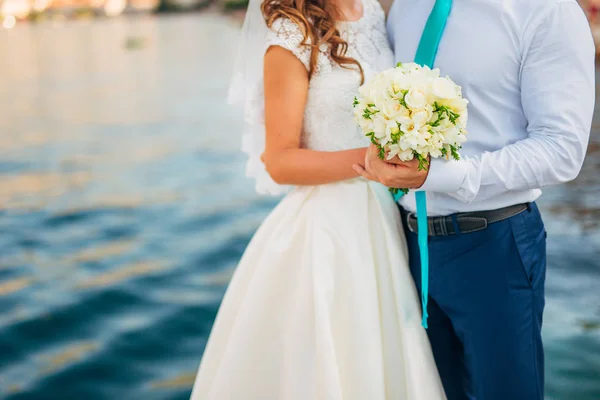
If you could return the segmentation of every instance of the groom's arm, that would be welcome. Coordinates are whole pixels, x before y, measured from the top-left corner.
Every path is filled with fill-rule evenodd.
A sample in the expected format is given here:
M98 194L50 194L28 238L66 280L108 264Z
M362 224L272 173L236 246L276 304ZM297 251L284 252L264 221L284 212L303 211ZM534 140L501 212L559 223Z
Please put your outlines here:
M528 121L528 138L507 146L500 150L457 161L433 160L428 177L421 189L434 192L445 192L464 202L469 202L475 199L482 200L506 192L540 188L573 180L579 174L586 152L593 113L595 97L594 47L587 21L579 6L573 3L562 2L549 10L535 29L525 53L521 77L522 104ZM479 192L485 188L485 198Z

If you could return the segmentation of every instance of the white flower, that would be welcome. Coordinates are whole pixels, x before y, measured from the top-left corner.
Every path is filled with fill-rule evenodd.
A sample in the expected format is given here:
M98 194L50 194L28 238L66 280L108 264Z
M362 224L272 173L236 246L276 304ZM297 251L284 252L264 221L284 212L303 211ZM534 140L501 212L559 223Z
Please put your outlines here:
M428 146L420 146L416 151L421 157L426 158L430 155L430 147Z
M415 71L420 69L418 68L422 68L419 65L413 62L408 62L410 63L401 63L399 67L396 68L403 73L407 73L411 71Z
M364 85L359 88L359 93L362 98L361 104L362 103L367 104L371 104L374 102L374 98L377 96L380 91L378 87L377 86L372 84L367 84L369 85Z
M414 110L411 115L411 118L414 124L420 127L425 125L431 122L433 115L433 108L428 105L426 107L419 109Z
M379 141L380 145L384 146L391 142L392 142L392 135L398 133L399 129L395 121L391 120L384 120L384 126L380 133L376 133L375 137L376 136Z
M427 66L424 66L419 69L418 74L423 78L421 79L431 80L439 77L440 75L440 70L436 68L437 69L431 69Z
M431 89L433 94L440 99L455 99L459 97L459 94L455 84L447 78L435 78L431 83Z
M440 70L439 68L435 68L437 69L430 70L427 74L430 78L439 78L440 76Z
M385 159L390 160L397 156L401 161L410 161L414 158L414 154L413 150L407 149L409 150L402 150L401 146L398 144L390 144L388 147L388 155Z
M419 127L418 132L419 130L419 135L425 139L425 140L429 140L432 138L432 134L430 132L430 126L426 125L425 126Z
M393 93L402 94L400 93L404 90L408 90L410 88L411 84L409 77L409 76L403 73L397 73L392 76L392 81L391 79L392 86L391 88Z
M459 145L463 143L466 139L466 137L461 133L460 129L454 126L452 126L452 127L443 131L442 133L444 137L444 141L449 144L454 145Z
M424 87L418 87L413 86L409 90L405 97L405 101L408 107L414 110L417 109L421 109L425 107L428 103L427 92Z
M465 105L465 110L460 112L460 116L457 121L457 126L458 126L464 129L465 128L466 128L468 120L468 112L466 108L466 103Z
M445 99L439 102L441 103L441 104L446 106L453 110L455 112L459 113L459 114L467 111L468 100L458 97L457 98L449 99Z
M418 130L416 130L410 133L405 133L401 138L400 143L402 150L414 149L428 145L426 139L420 134Z
M381 102L381 111L387 119L394 120L398 117L402 116L403 117L409 117L409 111L397 100L390 98Z
M364 110L366 107L366 105L364 103L360 102L359 103L355 105L353 110L355 119L359 124L362 119L363 119Z
M397 156L400 152L401 150L399 144L391 144L387 147L388 153L388 154L386 158L388 160L390 160Z
M408 136L414 136L418 135L420 126L417 126L411 119L401 124L400 128L403 133Z
M365 135L371 136L387 154L388 160L397 157L406 162L417 156L438 158L450 152L450 146L459 147L466 140L468 115L467 109L468 101L462 97L461 88L448 78L441 78L439 69L432 69L412 63L408 63L380 73L360 88L354 112L355 119ZM446 109L439 113L433 113L435 102Z
M410 161L414 159L414 154L413 150L409 150L400 151L398 154L398 158L402 161Z
M372 122L372 130L374 133L376 138L379 139L384 139L387 135L387 121L379 116L375 116Z

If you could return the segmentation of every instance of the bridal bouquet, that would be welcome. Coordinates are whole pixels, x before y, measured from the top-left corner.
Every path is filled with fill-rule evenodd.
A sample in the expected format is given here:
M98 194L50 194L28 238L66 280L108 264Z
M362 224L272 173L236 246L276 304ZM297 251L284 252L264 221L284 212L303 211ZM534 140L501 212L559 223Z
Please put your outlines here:
M440 77L439 69L432 69L413 63L399 64L394 68L383 72L377 75L359 89L359 95L355 97L354 104L356 121L366 135L379 150L379 158L390 160L396 157L403 161L410 161L416 158L419 162L419 170L426 170L428 166L428 157L435 158L445 157L459 159L459 151L466 140L467 107L468 101L462 97L461 88L448 77ZM407 193L408 189L399 189L391 188L390 191L395 194L400 191Z

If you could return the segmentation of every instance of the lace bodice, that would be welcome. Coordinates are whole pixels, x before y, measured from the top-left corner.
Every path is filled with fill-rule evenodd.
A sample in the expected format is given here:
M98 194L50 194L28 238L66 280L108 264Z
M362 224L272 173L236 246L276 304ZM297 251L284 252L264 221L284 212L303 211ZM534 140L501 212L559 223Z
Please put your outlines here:
M353 100L360 85L360 74L355 66L341 67L330 58L329 50L326 44L321 47L316 70L311 78L303 123L302 146L310 149L324 151L335 151L368 146L368 141L357 127L353 114ZM377 0L363 0L363 17L355 22L341 22L338 27L342 38L348 42L347 56L351 57L360 62L367 80L375 74L393 66L393 55L387 38L384 12ZM281 17L273 25L269 34L268 46L277 45L290 50L308 69L311 52L310 47L301 44L304 38L301 29L291 20Z
M330 58L328 45L321 46L316 70L311 77L304 117L301 143L304 148L323 151L336 151L364 147L369 143L355 123L353 111L353 101L360 85L360 74L357 68L351 65L347 68L340 66ZM265 146L264 99L264 82L252 75L248 77L240 73L233 77L230 99L244 100L245 124L243 135L242 150L249 156L246 171L247 176L255 178L257 191L262 194L280 195L286 192L288 188L275 183L267 172L260 156L264 151ZM346 55L359 61L364 71L366 81L377 73L393 66L393 54L387 39L384 12L377 0L363 0L363 18L355 22L347 22L339 23L338 28L342 37L348 42L348 49ZM266 46L259 51L265 51L271 46L279 46L289 50L301 61L308 70L311 53L311 47L302 44L304 39L301 28L289 19L281 18L273 23L271 29L266 29ZM245 89L239 93L239 88Z

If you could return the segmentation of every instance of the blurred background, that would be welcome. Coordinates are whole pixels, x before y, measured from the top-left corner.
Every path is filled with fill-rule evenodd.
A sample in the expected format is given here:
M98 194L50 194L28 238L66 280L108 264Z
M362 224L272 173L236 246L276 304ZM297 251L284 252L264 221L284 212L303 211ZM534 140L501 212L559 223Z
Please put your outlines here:
M245 0L0 0L0 400L99 399L187 400L212 322L235 265L256 228L278 200L255 195L252 182L244 177L245 157L237 150L242 122L240 110L224 105ZM549 233L548 299L544 333L547 358L547 399L566 400L600 400L600 125L596 118L586 163L580 178L571 184L547 189L540 203ZM595 32L599 8L589 1L583 4Z

